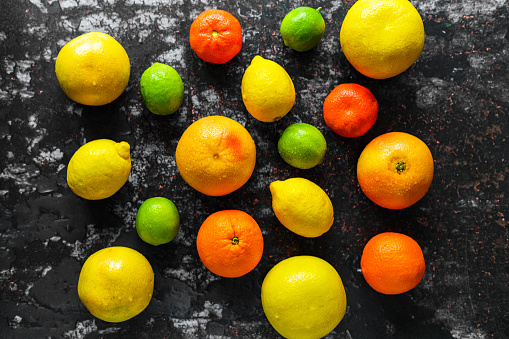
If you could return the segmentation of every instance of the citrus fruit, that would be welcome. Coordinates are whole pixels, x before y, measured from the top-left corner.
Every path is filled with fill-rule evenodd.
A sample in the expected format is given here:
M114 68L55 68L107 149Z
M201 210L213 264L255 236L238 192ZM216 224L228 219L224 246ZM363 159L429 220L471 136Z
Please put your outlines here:
M364 248L361 258L361 268L363 276L369 285L378 292L391 295L404 293L412 289L420 282L424 275L425 269L425 262L422 250L416 241L410 237L404 234L389 232L385 232L377 235L370 239Z
M292 80L286 71L280 65L273 61L265 59L260 56L255 56L246 70L242 78L241 89L243 101L247 110L254 118L263 122L273 122L281 119L290 111L295 102L295 89Z
M351 138L362 136L373 126L377 118L379 105L376 99L370 90L363 86L352 83L341 84L334 88L324 101L323 109L324 119L326 124L332 131L341 136Z
M425 37L423 22L417 10L408 0L359 0L350 8L342 24L340 32L340 43L345 56L355 69L367 77L378 79L390 78L403 72L411 66L419 57L423 48Z
M79 148L70 159L67 171L67 181L68 185L74 193L83 198L90 200L98 200L108 198L117 192L127 182L131 169L130 146L125 140L119 143L112 140L106 139L99 139L87 143Z
M223 116L210 116L198 120L193 123L184 131L177 145L175 158L177 166L182 177L191 187L204 194L211 196L220 196L228 194L236 190L245 184L253 173L256 160L256 150L254 141L248 131L240 124L234 120Z
M401 132L390 132L382 135L372 140L361 153L357 165L357 176L361 189L368 198L378 205L390 209L402 209L413 205L425 195L429 189L433 178L434 166L432 155L425 143L415 136Z
M193 50L203 61L218 64L226 63L239 53L242 47L242 32L240 23L234 16L226 11L217 9L210 9L203 12L195 19L191 25L189 36L190 45Z
M154 197L144 201L138 210L135 223L137 232L141 239L146 242L155 246L167 243L174 239L178 232L180 224L180 215L174 203L168 199L163 197Z
M291 231L299 235L310 238L318 237L329 230L333 223L334 219L333 206L330 199L320 186L304 178L291 178L283 181L274 181L270 183L270 190L272 197L272 208L278 220L287 228Z
M294 123L286 128L281 135L278 141L278 151L284 161L294 167L301 169L309 169L322 163L324 159L327 146L326 141L322 133L315 127L309 124L303 123Z
M152 113L159 115L168 115L177 111L183 102L184 94L184 84L178 72L170 66L160 63L155 63L145 70L140 80L140 90L143 102Z
M100 250L91 255L85 262L80 272L78 284L78 295L85 306L95 317L108 322L121 322L129 319L141 313L148 305L152 298L154 282L154 273L148 260L140 253L133 249L125 247L109 247Z
M315 47L321 40L323 36L325 28L325 22L320 12L321 8L315 9L303 6L291 10L284 18L280 27L280 32L285 45L299 52L307 51Z
M197 249L200 258L205 267L215 274L223 277L234 278L242 276L253 270L258 264L262 256L264 243L261 231L256 221L248 214L242 211L236 210L222 210L209 215L200 227L197 237Z
M97 32L91 32L78 36L62 47L56 59L55 70L59 84L69 98L84 105L96 106L108 104L120 96L127 86L130 75L130 65L128 56L124 48L113 38L105 33Z
M284 260L275 265L267 274L262 284L261 293L262 306L267 319L277 332L286 338L322 338L332 331L340 322L345 315L347 303L345 290L341 279L334 267L324 260L313 256L296 256Z

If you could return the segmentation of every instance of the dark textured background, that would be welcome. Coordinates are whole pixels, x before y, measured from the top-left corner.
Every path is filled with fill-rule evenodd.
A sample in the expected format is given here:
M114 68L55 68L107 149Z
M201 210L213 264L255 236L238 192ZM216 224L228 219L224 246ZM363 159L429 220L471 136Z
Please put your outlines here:
M389 80L372 80L361 75L348 64L339 45L340 26L353 1L329 1L68 0L0 0L0 338L190 338L274 338L278 336L264 316L260 300L260 287L265 275L280 259L308 253L325 259L337 269L345 284L348 300L347 315L329 338L509 338L509 283L507 202L509 169L507 165L509 28L508 8L506 0L412 0L423 19L426 33L425 49L417 62L406 72ZM255 171L246 185L226 197L207 197L193 190L181 179L174 161L175 146L186 127L199 118L217 113L241 122L254 138L258 153ZM429 193L416 205L398 212L374 206L361 192L356 179L356 163L362 149L372 138L390 131L404 131L421 138L429 147L435 159L435 177ZM77 283L81 266L91 253L111 245L129 246L147 256L155 271L155 292L149 307L134 319L116 325L95 319L78 300ZM131 78L124 95L104 107L86 107L73 102L61 91L53 71L58 50L72 38L89 31L102 31L112 35L124 46L131 60ZM198 228L210 213L224 209L240 209L254 216L263 231L266 250L256 270L238 279L220 278L204 269L194 248ZM359 264L363 246L372 236L385 231L403 232L421 244L426 261L426 273L420 284L410 292L396 296L378 295L363 279ZM131 143L133 167L129 181L115 196L102 201L86 201L74 195L66 185L67 163L79 146L100 137ZM271 210L270 181L298 176L309 178L327 191L335 207L335 223L329 232L315 240L297 236L281 226ZM267 124L254 120L245 110L240 93L241 75L256 54L280 63L292 77L297 93L296 105L282 121ZM365 136L354 139L340 138L323 124L322 101L336 85L350 81L369 87L381 104L377 123ZM196 15L208 8L226 9L240 19L245 42L239 55L225 65L204 64L188 45L188 30ZM167 63L179 72L185 84L185 98L181 109L170 117L152 115L142 104L138 85L141 73L155 61ZM276 146L280 131L295 121L316 125L325 135L329 147L323 164L311 170L298 170L281 161ZM137 210L144 199L164 195L178 206L182 222L178 237L168 244L155 248L139 240L133 224ZM302 55L284 47L279 32L280 21L289 10L302 5L321 6L327 33L318 47Z

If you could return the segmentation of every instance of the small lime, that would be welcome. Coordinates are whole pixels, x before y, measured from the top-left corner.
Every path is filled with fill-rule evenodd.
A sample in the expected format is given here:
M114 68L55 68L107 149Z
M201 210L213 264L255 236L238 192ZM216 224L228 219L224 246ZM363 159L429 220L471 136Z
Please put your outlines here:
M143 102L152 113L159 115L168 115L177 111L183 102L184 94L184 84L178 72L170 66L160 63L155 63L143 72L140 82L140 89Z
M180 223L180 218L178 210L173 202L163 197L152 197L154 198L147 199L139 208L136 218L136 229L138 234L143 241L156 246L167 243L174 239L179 229Z
M315 127L309 124L303 123L294 123L286 128L283 132L278 142L278 150L283 160L292 166L301 169L309 169L322 163L324 159L327 146L326 141L322 133Z
M321 8L315 9L303 6L294 9L285 16L280 27L280 32L285 45L299 52L307 51L315 47L321 40L323 36L325 28L325 22L320 12Z

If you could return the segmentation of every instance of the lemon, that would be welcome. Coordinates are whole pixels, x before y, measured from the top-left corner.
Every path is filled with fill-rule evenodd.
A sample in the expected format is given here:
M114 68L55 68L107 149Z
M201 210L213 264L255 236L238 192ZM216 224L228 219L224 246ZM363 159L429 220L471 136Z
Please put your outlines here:
M140 253L135 250L125 247L109 247L100 250L91 255L85 262L81 270L78 282L78 294L80 299L86 307L95 317L108 322L121 322L129 319L141 313L149 304L153 294L154 278L154 273L148 260Z
M256 119L265 122L273 122L281 119L290 111L295 102L295 89L292 80L286 71L280 65L273 61L265 59L260 56L255 56L246 70L242 79L241 89L243 101L248 112Z
M278 150L283 160L292 166L301 169L310 169L322 163L324 159L327 147L326 141L322 133L315 127L309 124L303 123L294 123L285 129L278 141Z
M184 85L180 76L176 70L170 66L160 63L155 63L145 70L140 80L140 90L143 102L152 113L159 115L168 115L177 111L183 102L184 94Z
M261 299L264 312L268 320L277 332L286 338L321 338L328 334L338 325L345 315L347 303L345 290L341 279L334 267L324 260L313 256L296 256L281 261L270 270L264 279L261 290Z
M113 195L124 185L128 178L131 170L130 145L124 141L118 143L112 140L106 139L99 139L87 143L79 148L72 157L68 165L67 176L67 182L72 191L80 197L90 200L97 200L107 198Z
M173 202L166 198L162 197L154 197L146 200L140 207L136 216L136 229L138 234L143 241L156 246L167 243L174 239L178 232L180 224L180 217L177 208Z
M323 17L320 13L321 7L317 9L303 6L294 9L285 16L280 27L280 32L285 45L299 52L307 51L315 47L321 40L324 34L325 24Z
M91 32L79 36L68 42L60 51L56 59L55 70L57 78L61 87L68 97L77 102L86 105L96 106L108 104L120 96L127 86L130 75L130 65L128 56L124 48L113 38L105 33L97 32Z
M417 60L421 53L424 45L425 35L422 19L413 5L408 0L359 0L349 10L343 22L340 32L340 43L345 56L357 71L371 78L382 79L393 77L405 71Z
M277 219L287 228L291 231L302 236L310 238L318 237L329 230L333 223L334 219L333 206L330 199L320 186L304 178L292 178L284 181L275 181L270 184L270 189L272 196L272 206Z

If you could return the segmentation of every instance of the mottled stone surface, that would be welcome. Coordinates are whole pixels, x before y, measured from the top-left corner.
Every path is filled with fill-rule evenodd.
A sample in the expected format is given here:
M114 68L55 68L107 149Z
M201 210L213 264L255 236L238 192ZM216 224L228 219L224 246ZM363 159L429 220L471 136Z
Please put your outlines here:
M427 40L419 60L403 74L388 80L371 80L359 74L348 63L341 50L338 37L342 21L354 1L325 1L85 0L1 0L0 19L0 338L232 338L278 338L263 314L259 292L265 275L280 259L308 253L325 259L339 271L349 297L346 317L328 338L509 338L508 186L509 34L509 11L506 0L412 0L423 19ZM179 175L173 154L180 136L191 121L217 113L238 120L253 135L258 151L255 173L243 188L225 197L207 197L190 188ZM388 131L404 131L420 137L431 149L435 162L435 177L429 193L417 204L400 212L374 206L361 192L355 174L357 158L365 145L373 138ZM95 319L78 300L77 283L81 265L95 251L111 245L129 246L147 256L155 271L155 293L144 313L124 323L112 324ZM70 101L60 89L53 70L58 50L72 38L89 31L103 31L115 37L125 48L131 60L131 78L124 95L104 107L87 107ZM203 268L195 247L196 233L208 214L224 209L240 209L252 215L260 224L265 240L264 255L256 270L238 279L219 278ZM402 232L414 238L422 246L426 262L426 275L415 289L398 297L377 294L364 282L359 264L363 246L373 235L385 231ZM133 168L128 182L115 196L102 201L86 201L74 195L66 185L67 163L79 146L100 137L131 143ZM269 182L296 176L306 177L323 187L334 202L335 222L330 231L317 239L305 239L286 230L272 213ZM282 121L268 124L254 120L245 110L240 93L241 78L252 57L258 54L282 64L293 79L297 93L296 105ZM364 137L346 140L334 134L322 121L322 101L336 85L352 81L370 88L381 104L377 123ZM225 65L204 64L192 51L188 43L188 31L192 21L202 10L216 7L228 10L241 21L245 42L239 55ZM152 115L142 104L138 82L143 71L154 62L165 62L178 70L186 86L183 107L170 117ZM279 132L294 121L315 124L325 135L329 147L323 164L311 170L296 170L282 161L276 148ZM140 241L133 225L137 210L145 198L164 195L178 206L182 221L178 236L168 245L153 247ZM283 46L278 27L286 12L299 5L321 6L326 23L326 34L318 47L301 55Z

